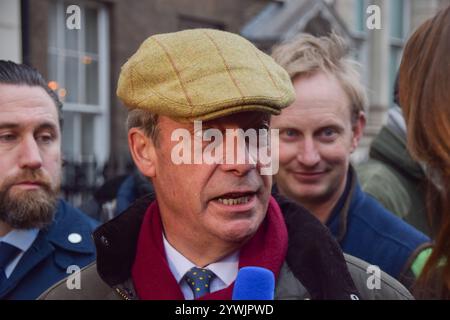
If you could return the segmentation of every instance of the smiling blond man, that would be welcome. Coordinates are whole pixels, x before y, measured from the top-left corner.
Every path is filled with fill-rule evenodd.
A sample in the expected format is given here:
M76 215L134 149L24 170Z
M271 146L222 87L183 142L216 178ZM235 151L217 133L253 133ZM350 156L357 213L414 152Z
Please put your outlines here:
M275 179L277 188L281 193L303 205L328 227L340 244L343 251L378 266L387 273L409 285L414 278L412 273L411 264L418 253L429 244L429 238L388 211L375 200L361 190L355 171L350 162L350 156L357 147L362 135L366 120L364 112L367 100L364 88L361 83L355 62L346 57L346 48L341 38L333 34L331 36L318 38L310 35L301 35L291 41L281 45L274 50L273 58L288 71L296 94L296 100L279 115L272 116L271 127L279 130L280 142L280 169Z

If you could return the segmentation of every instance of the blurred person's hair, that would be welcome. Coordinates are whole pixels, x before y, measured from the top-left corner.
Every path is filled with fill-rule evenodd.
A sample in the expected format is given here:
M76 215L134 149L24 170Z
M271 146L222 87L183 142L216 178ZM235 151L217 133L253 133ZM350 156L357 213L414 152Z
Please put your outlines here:
M432 253L428 260L418 281L417 292L426 296L429 289L435 288L434 295L444 298L450 298L450 86L450 7L439 12L435 17L428 20L418 28L408 41L405 47L399 74L399 96L407 126L408 138L408 147L414 158L425 165L431 182L428 189L427 204L427 212L433 228L438 227L435 242ZM438 289L434 286L439 281Z
M52 89L50 89L47 83L41 74L34 68L30 66L23 64L18 64L12 61L0 60L0 84L24 85L31 86L37 86L43 88L54 102L57 109L60 126L62 126L63 121L62 110L62 104L57 95Z
M367 95L360 79L360 75L358 71L359 64L355 61L346 57L348 52L348 48L342 38L333 33L326 37L317 37L307 34L301 34L293 39L279 45L273 49L272 56L276 62L282 66L288 73L293 82L296 77L313 75L317 72L323 72L330 75L334 75L347 95L351 103L352 124L358 119L359 114L365 110L368 103Z

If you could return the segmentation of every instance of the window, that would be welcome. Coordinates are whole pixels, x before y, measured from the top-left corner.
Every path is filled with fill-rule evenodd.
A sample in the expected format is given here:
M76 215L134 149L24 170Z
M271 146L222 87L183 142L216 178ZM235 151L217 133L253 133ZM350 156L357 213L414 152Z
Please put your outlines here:
M355 20L356 24L354 29L358 32L364 33L366 29L366 10L367 6L366 5L365 0L355 0L355 16L356 14Z
M404 0L391 0L389 2L390 22L390 36L394 38L401 39L403 39L404 35Z
M63 110L64 124L62 142L63 153L66 161L65 176L69 175L70 165L93 166L97 168L105 163L109 155L109 48L108 43L109 35L108 16L106 8L97 2L87 1L72 1L52 0L50 4L49 20L48 63L49 86L55 89L64 104ZM74 4L80 7L81 29L70 29L66 27L66 21L73 13L66 14L67 7Z
M409 0L391 0L388 7L389 13L389 28L390 50L390 59L389 80L390 106L394 106L393 97L394 85L400 63L406 36L405 31L407 28L409 9Z
M368 59L369 53L369 47L367 39L368 37L366 22L368 15L366 11L369 4L367 0L352 0L351 2L353 10L354 19L350 20L353 22L350 28L353 32L353 36L356 42L356 49L353 53L353 58L357 60L361 65L362 80L366 85L369 81L369 69L368 71L369 63Z
M105 7L89 2L82 2L78 4L81 10L81 28L71 30L66 27L66 8L74 2L54 1L50 5L49 26L49 41L48 56L49 80L61 99L64 103L64 115L65 121L63 146L66 157L93 157L104 161L108 152L106 140L101 137L109 134L105 127L109 122L108 100L109 96L108 81L108 19ZM86 135L100 130L105 134L87 137Z
M387 12L389 21L388 25L389 39L389 72L387 85L389 86L389 101L391 107L393 104L392 97L393 93L393 89L405 42L406 30L408 30L408 21L410 6L410 0L391 0L385 2ZM367 41L367 29L365 24L368 16L366 9L371 3L367 0L353 0L354 8L355 21L354 25L355 37L361 43L358 58L363 67L369 63L365 60L368 54ZM383 25L385 17L381 16L382 25Z

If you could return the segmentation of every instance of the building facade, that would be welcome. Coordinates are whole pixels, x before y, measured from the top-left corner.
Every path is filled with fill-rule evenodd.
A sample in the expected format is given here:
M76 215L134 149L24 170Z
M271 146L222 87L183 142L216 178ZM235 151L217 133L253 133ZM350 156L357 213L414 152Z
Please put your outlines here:
M20 0L4 0L0 2L0 39L2 42L2 46L0 46L0 58L2 59L22 62L22 39L21 28L22 30L21 21L21 7Z
M141 42L153 34L202 27L219 29L242 34L268 53L273 45L305 31L320 36L334 31L343 36L349 43L352 55L361 63L364 82L368 89L370 101L366 134L353 160L360 161L365 157L369 143L384 121L384 114L392 103L392 88L405 41L415 28L442 8L450 4L449 0L228 0L1 0L0 4L0 41L9 45L1 45L0 58L31 64L44 74L64 102L63 152L66 160L64 183L66 194L75 194L81 190L89 193L106 178L126 172L130 162L125 125L126 111L116 97L116 86L121 67L136 50ZM367 22L373 12L368 9L375 5L381 12L381 28L372 30L367 27ZM80 198L71 200L81 202Z

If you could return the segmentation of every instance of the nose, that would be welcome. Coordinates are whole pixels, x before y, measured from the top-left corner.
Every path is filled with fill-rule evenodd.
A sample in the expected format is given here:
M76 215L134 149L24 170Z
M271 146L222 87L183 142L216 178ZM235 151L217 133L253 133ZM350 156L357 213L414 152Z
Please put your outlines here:
M22 168L39 169L42 165L42 159L40 150L38 145L34 137L26 137L21 141L19 159L19 167Z
M307 167L312 167L316 165L320 162L320 154L312 138L305 138L303 142L301 143L303 144L301 149L297 156L298 161L303 165Z
M257 165L248 163L246 164L235 163L229 164L226 163L221 165L222 166L222 170L226 171L231 172L238 176L244 176L257 167L255 166Z
M230 139L226 139L225 149L223 161L223 164L221 164L222 170L226 171L231 172L238 176L244 176L252 170L256 169L257 165L257 150L254 146L250 146L243 141L238 139L237 137L233 137L233 142L231 143Z

